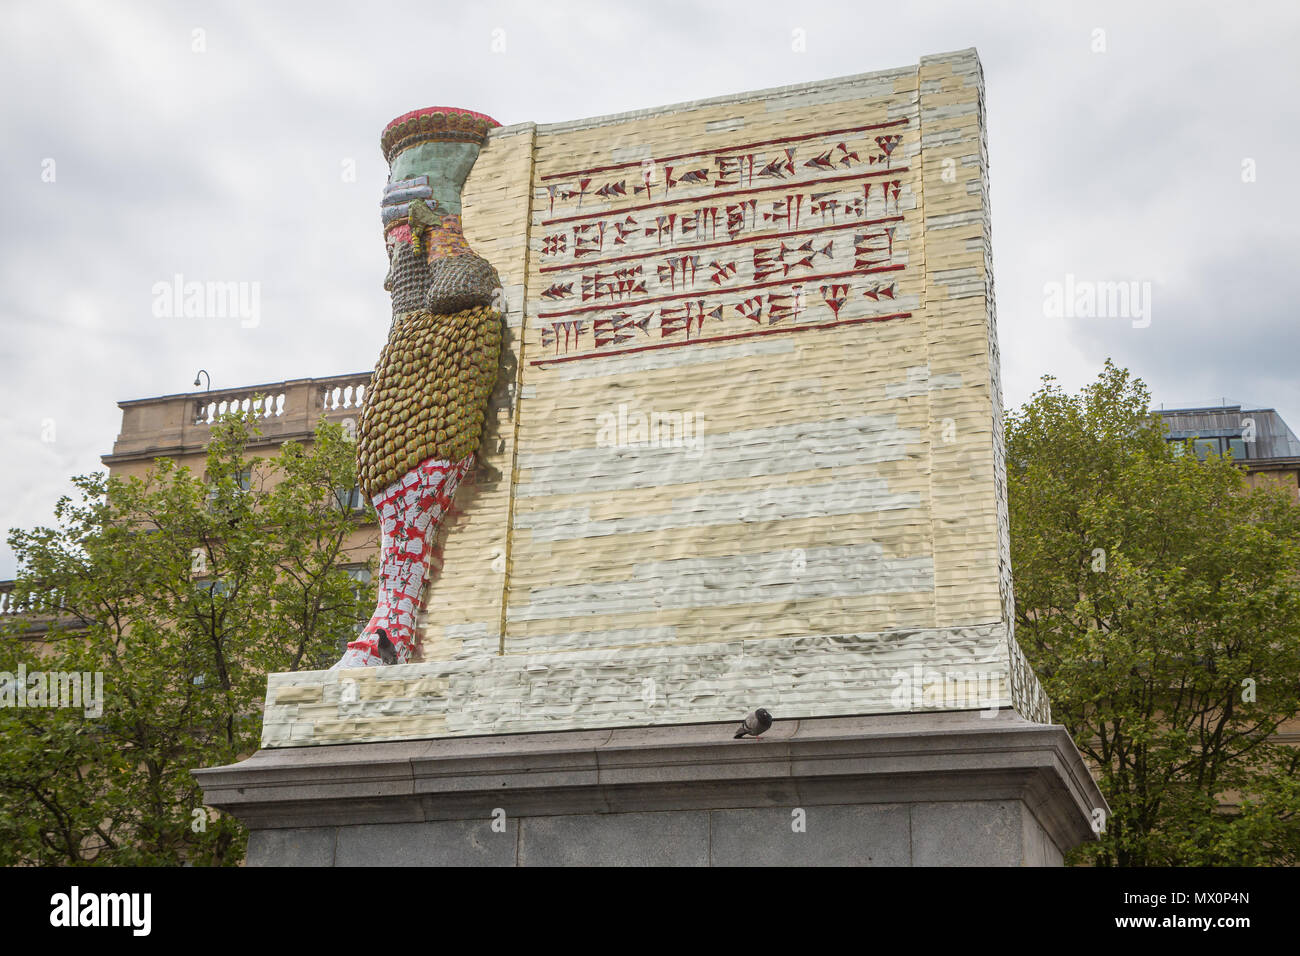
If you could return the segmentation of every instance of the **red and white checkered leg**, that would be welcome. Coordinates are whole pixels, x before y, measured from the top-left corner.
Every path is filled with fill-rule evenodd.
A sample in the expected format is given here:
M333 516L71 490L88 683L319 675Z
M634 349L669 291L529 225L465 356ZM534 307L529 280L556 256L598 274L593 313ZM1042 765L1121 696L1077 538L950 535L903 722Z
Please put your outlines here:
M373 498L382 531L377 607L362 634L348 645L348 650L333 669L381 665L382 661L378 648L378 630L382 628L394 646L398 663L408 663L414 651L416 614L427 578L434 537L440 520L450 508L456 489L474 461L472 454L458 462L429 458Z

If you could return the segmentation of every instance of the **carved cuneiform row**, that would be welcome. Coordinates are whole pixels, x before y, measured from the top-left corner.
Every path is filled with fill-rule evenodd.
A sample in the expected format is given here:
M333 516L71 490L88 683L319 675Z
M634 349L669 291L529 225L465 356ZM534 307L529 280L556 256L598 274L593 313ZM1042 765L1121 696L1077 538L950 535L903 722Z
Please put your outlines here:
M531 363L539 366L619 352L730 340L802 327L906 318L896 305L908 257L894 246L909 235L904 210L916 207L911 189L904 134L910 120L906 117L885 122L788 136L705 151L685 152L565 174L547 174L535 188L534 228L543 234L539 244L540 306L531 322L542 354ZM597 186L599 176L614 177Z
M581 218L583 201L590 196L613 204L621 200L642 201L638 209L652 204L657 190L663 199L687 201L713 196L725 198L740 189L813 181L816 174L837 173L856 168L891 168L892 155L902 141L901 129L909 123L908 117L892 121L783 136L728 146L657 156L575 171L544 174L540 182L550 206L544 224ZM557 200L562 212L567 208L576 214L555 219ZM597 187L597 175L608 180Z

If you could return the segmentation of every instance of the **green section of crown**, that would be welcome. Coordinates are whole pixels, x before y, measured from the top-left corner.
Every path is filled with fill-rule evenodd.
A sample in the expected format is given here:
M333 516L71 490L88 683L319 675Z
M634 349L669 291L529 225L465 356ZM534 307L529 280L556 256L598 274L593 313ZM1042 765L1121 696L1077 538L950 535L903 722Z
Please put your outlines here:
M392 159L389 182L395 182L427 175L433 195L430 205L437 201L437 211L441 214L461 214L461 191L481 149L476 143L456 142L422 142L407 148Z

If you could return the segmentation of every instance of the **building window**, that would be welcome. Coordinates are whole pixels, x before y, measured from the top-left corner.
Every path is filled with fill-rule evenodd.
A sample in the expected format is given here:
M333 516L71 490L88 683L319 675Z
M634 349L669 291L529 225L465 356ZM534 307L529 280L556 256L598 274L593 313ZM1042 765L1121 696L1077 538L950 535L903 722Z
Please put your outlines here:
M1204 461L1212 454L1220 454L1221 452L1219 439L1215 438L1206 439L1198 438L1193 440L1193 447L1196 455L1199 460Z
M1190 438L1194 452L1199 460L1204 461L1212 454L1226 456L1230 450L1233 460L1239 462L1253 457L1249 451L1251 445L1239 437ZM1167 440L1173 445L1173 455L1180 457L1186 453L1186 445L1189 439L1176 438Z
M252 467L242 470L235 475L238 488L241 493L246 493L251 489ZM207 498L209 511L213 510L218 493L215 484L205 477L208 484L208 491Z
M355 485L350 488L336 487L334 491L334 503L340 510L350 512L361 512L367 509L367 503L359 487Z

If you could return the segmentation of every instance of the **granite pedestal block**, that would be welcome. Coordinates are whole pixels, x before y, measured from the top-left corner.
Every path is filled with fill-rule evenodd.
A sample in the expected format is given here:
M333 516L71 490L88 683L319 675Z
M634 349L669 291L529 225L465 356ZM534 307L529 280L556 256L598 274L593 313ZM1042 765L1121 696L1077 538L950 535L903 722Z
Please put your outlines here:
M471 865L498 866L600 865L1059 865L1068 849L1093 838L1093 812L1107 805L1063 727L1028 722L1008 709L991 718L969 711L778 721L762 739L732 740L734 723L571 731L262 750L237 765L195 771L208 805L234 815L250 826L249 865Z

